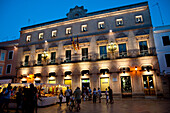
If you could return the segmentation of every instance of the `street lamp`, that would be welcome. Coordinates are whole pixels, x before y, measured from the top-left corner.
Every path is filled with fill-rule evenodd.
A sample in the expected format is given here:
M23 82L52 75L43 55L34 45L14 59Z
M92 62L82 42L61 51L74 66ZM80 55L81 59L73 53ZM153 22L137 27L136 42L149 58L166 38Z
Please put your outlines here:
M111 41L109 45L108 46L108 50L113 53L111 54L114 55L114 51L117 49L117 45Z
M48 55L47 51L44 51L41 56L42 56L42 57L46 62L46 60L48 56Z

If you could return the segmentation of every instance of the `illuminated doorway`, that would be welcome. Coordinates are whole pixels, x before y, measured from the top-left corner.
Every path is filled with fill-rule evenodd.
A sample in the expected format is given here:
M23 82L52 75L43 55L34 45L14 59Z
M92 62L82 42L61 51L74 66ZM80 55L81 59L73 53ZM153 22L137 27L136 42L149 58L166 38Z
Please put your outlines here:
M154 96L155 94L154 84L153 79L153 75L143 75L143 80L144 88L144 92L146 96Z
M108 91L109 82L109 78L108 77L106 78L100 78L101 91L104 92L106 91L106 87Z
M71 79L64 79L64 83L65 85L69 85L70 86L69 89L73 88L71 87L72 85Z
M82 90L85 86L85 88L89 88L90 86L90 82L89 78L85 78L87 79L82 79Z
M130 76L121 76L121 87L122 97L131 97L132 95L131 81Z

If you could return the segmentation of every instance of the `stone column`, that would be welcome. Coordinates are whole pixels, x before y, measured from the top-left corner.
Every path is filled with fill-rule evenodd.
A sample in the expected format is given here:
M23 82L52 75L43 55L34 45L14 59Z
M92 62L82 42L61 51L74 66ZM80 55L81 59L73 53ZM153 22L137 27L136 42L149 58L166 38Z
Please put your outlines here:
M121 85L120 80L121 82L120 77L118 73L111 73L110 78L110 86L112 89L114 98L121 98Z
M142 74L138 71L136 72L132 72L131 76L132 74L131 79L132 93L132 97L135 98L144 98L145 95L144 92L142 80L143 78Z
M95 87L97 89L99 86L99 75L98 77L97 73L92 73L91 77L90 75L91 82L90 80L91 84L91 89L93 90Z
M73 74L72 79L72 91L73 91L78 87L80 87L80 76L82 76L78 73L74 73L76 74Z

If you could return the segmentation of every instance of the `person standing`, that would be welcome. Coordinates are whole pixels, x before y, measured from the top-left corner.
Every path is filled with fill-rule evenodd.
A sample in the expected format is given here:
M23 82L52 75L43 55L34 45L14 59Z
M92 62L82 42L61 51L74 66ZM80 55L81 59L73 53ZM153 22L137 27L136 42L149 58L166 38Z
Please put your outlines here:
M12 88L11 83L9 83L7 88L5 92L5 97L4 95L5 102L4 109L6 106L7 112L9 112L8 109L9 111L8 107L10 100L11 94L11 90Z
M108 86L109 91L109 95L110 103L113 104L113 96L112 89L109 87Z
M68 86L66 92L65 90L66 99L67 107L69 102L70 96L70 90Z
M91 100L92 95L92 91L90 87L89 88L89 100Z
M62 90L60 90L59 97L60 103L60 107L62 103L63 94Z
M93 93L93 103L96 103L96 99L97 95L96 88L94 88Z
M102 96L100 88L98 88L98 91L99 103L101 103L101 96Z
M81 99L81 91L79 87L78 86L74 92L74 95L78 105L77 106L77 111L81 110L80 109Z
M17 104L16 113L18 113L19 106L21 106L22 96L22 89L20 88L18 92L16 94L16 100Z
M105 92L106 98L106 104L108 104L108 98L109 100L108 94L107 87Z

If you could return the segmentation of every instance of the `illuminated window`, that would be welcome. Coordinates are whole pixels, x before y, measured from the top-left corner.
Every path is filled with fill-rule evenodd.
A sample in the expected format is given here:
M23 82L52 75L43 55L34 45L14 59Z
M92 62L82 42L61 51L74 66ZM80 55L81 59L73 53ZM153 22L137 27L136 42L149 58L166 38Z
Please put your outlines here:
M44 33L39 33L39 39L43 39L44 37Z
M84 32L88 31L87 30L87 25L82 25L81 27L81 31Z
M57 30L53 30L52 33L52 37L56 37L57 35Z
M0 67L0 75L2 75L2 71L3 67L1 65Z
M66 29L66 34L71 34L72 32L71 31L71 27L67 28Z
M98 22L98 29L104 29L104 22L102 21L103 22Z
M31 35L29 35L26 37L26 41L29 42L31 41Z
M11 73L11 69L12 65L10 64L8 64L6 70L6 74L10 74Z
M123 19L121 17L120 19L116 19L116 25L118 26L122 26L123 24Z
M139 16L135 16L136 20L136 23L142 23L143 22L143 18L142 15L137 15Z

